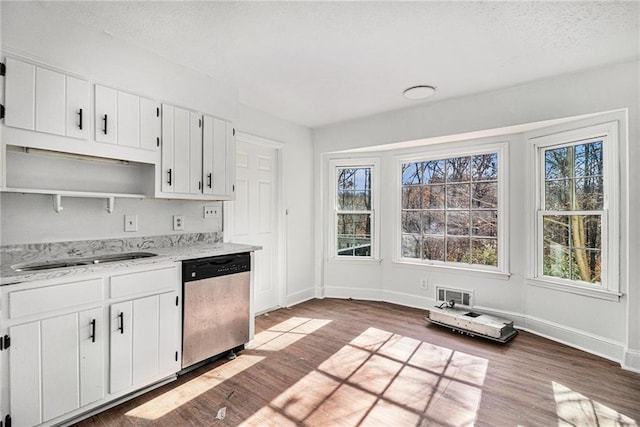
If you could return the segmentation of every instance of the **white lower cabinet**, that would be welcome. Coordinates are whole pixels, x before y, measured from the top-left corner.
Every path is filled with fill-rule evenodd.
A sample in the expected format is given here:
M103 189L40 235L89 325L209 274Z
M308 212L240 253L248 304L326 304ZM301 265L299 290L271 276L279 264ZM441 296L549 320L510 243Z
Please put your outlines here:
M178 320L179 308L176 300L177 296L176 292L170 292L159 295L155 295L110 305L110 393L115 393L142 385L175 372L180 369L178 362L178 353L180 346L179 338L175 332Z
M110 274L77 279L73 282L54 280L21 285L8 285L0 288L1 335L10 337L10 345L0 351L1 390L7 390L0 395L0 419L10 415L13 426L54 425L175 374L180 370L181 332L181 289L179 263L168 263L150 268L132 268L115 270Z
M104 397L104 342L100 329L103 320L102 307L21 324L8 329L11 340L9 365L10 403L12 422L16 425L36 425L56 418Z

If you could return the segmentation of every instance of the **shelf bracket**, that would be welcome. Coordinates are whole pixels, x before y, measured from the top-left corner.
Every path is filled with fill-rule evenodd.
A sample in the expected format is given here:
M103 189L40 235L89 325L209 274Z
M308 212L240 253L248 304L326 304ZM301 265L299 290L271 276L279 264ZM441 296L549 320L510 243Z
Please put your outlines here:
M115 197L108 197L107 200L107 211L108 213L112 213L114 212L115 202Z
M56 213L60 213L63 209L62 202L62 196L59 194L53 194L53 199L54 209Z

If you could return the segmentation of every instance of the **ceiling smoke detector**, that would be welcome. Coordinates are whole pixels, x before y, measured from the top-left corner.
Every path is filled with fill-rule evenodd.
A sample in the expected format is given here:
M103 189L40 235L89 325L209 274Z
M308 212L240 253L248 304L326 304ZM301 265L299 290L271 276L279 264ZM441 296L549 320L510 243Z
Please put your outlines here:
M414 86L407 89L403 92L404 97L409 100L422 100L430 97L434 95L436 91L436 87L428 85L417 85L419 86Z

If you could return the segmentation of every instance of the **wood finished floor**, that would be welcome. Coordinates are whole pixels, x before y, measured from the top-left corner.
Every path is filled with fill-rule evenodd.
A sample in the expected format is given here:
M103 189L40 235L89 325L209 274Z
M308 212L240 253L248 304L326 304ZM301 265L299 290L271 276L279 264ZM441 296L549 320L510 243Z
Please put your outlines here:
M555 426L559 425L590 426L619 425L638 426L640 422L640 374L624 371L615 363L525 332L521 333L505 345L460 335L424 322L425 311L385 303L326 299L309 301L287 309L281 309L256 319L256 340L253 348L245 350L234 360L214 363L182 376L178 380L81 422L76 426L281 426L296 425L319 426L464 426ZM223 420L216 419L216 414L225 406L227 414Z

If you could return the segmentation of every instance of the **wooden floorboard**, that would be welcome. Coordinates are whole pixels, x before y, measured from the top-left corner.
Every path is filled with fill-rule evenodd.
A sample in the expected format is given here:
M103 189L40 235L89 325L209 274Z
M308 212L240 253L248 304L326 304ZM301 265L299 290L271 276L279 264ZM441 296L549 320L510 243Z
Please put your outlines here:
M464 426L586 426L617 425L638 426L640 422L640 374L624 371L615 363L523 331L505 345L457 334L424 321L425 311L386 303L347 300L325 299L311 301L257 317L255 346L240 353L236 360L214 362L182 376L176 381L80 422L77 426L279 426L296 425L319 426ZM224 419L216 419L216 415L223 406L227 410Z

